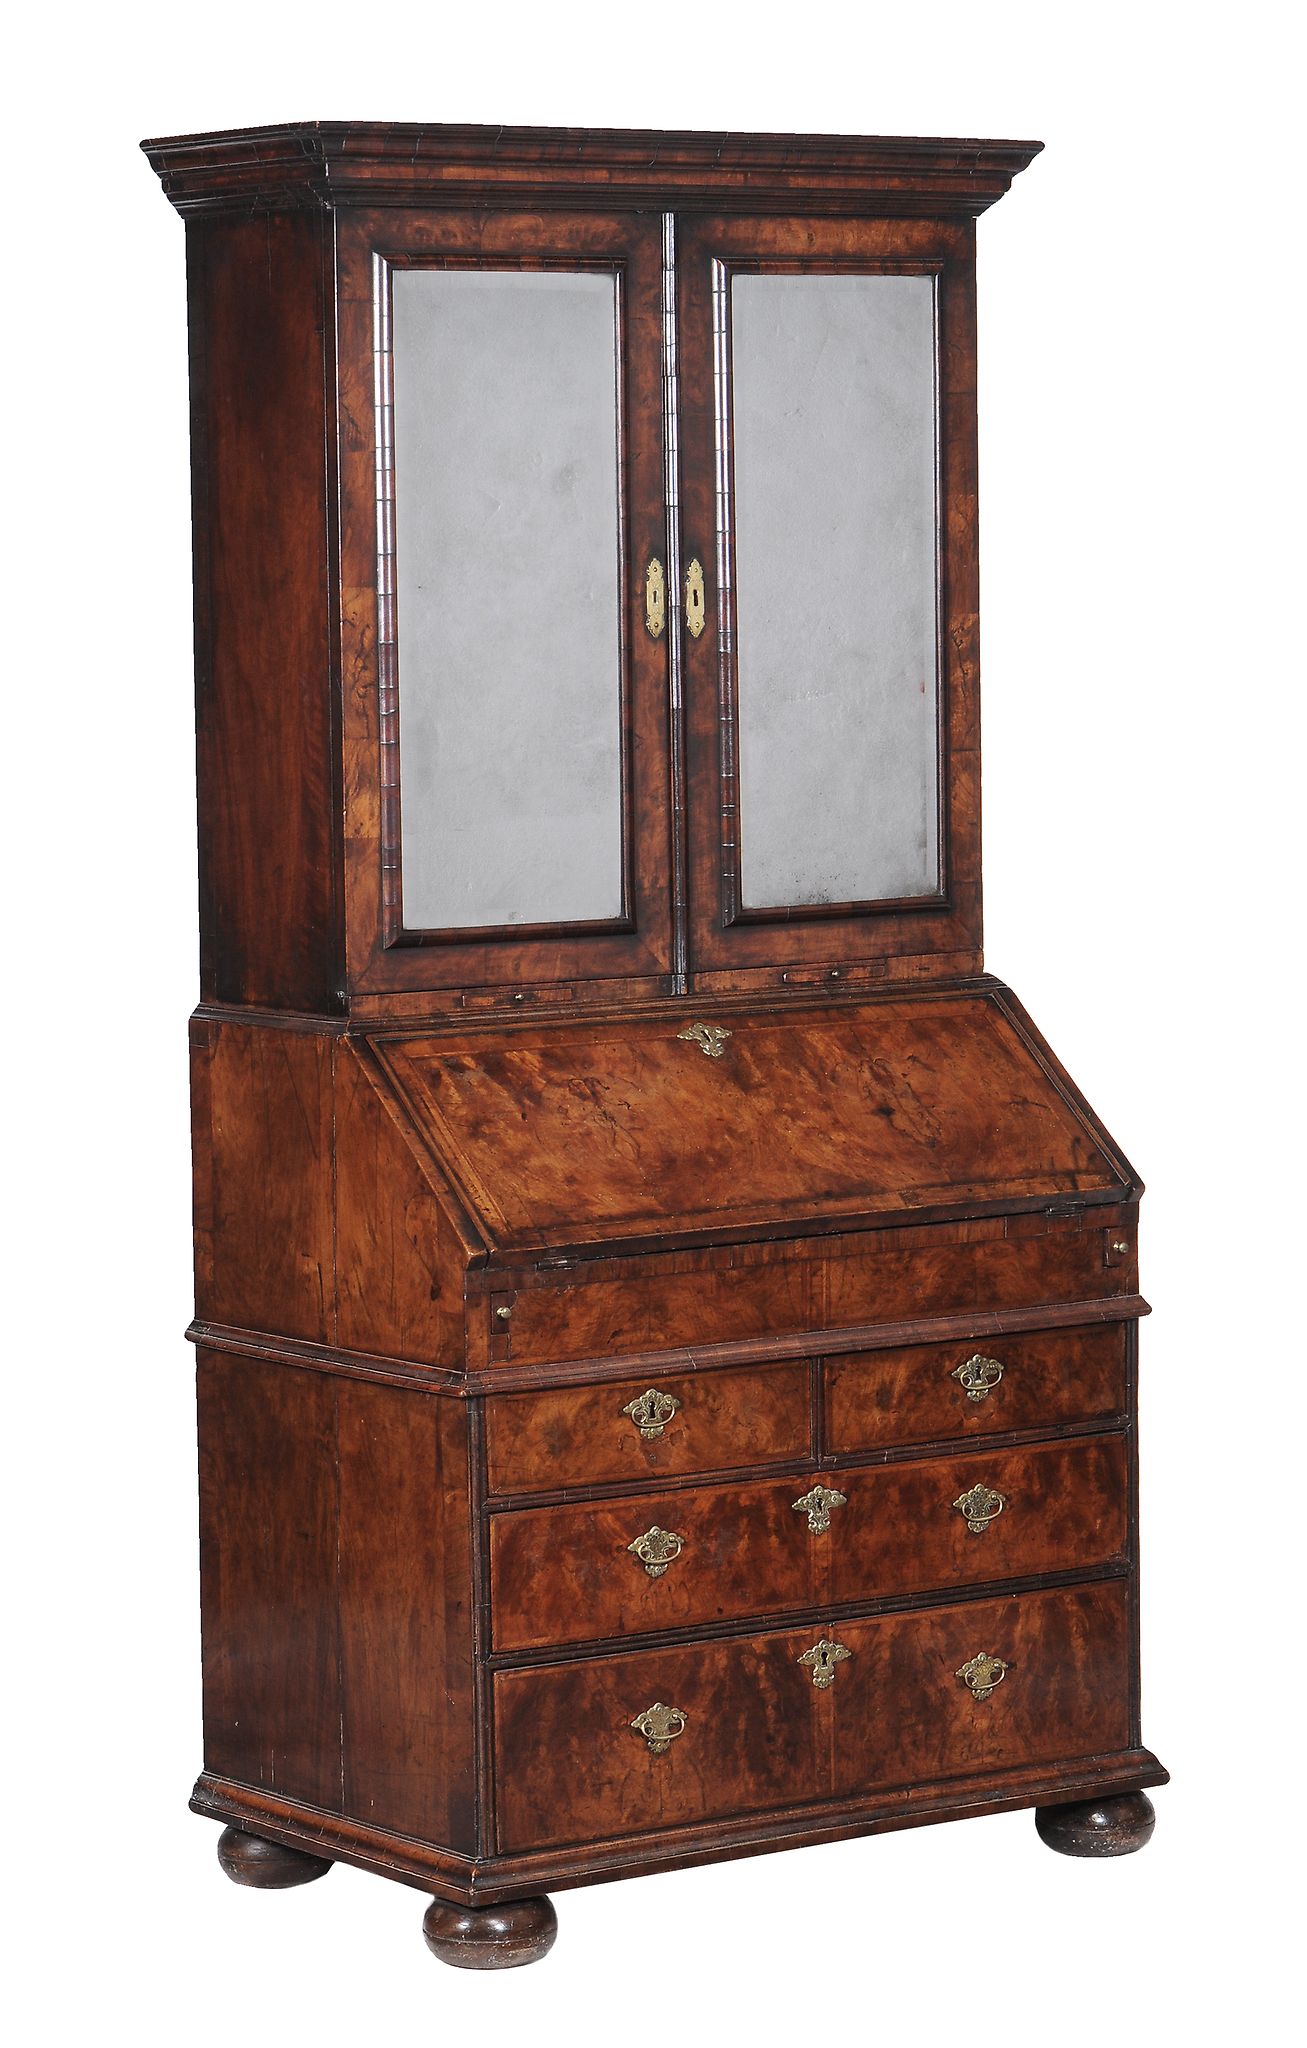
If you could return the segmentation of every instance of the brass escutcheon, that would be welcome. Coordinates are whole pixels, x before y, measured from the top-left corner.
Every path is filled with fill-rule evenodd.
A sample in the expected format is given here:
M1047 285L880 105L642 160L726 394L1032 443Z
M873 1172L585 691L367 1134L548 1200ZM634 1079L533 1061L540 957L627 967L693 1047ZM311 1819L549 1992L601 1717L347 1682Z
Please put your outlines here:
M657 1579L664 1575L670 1563L680 1556L685 1540L678 1534L653 1525L647 1532L627 1545L627 1551L642 1563L647 1574L652 1579Z
M645 1739L649 1752L655 1756L664 1754L676 1738L683 1733L687 1724L687 1716L678 1708L656 1701L650 1708L644 1710L631 1721L629 1727Z
M716 1059L723 1056L726 1041L732 1034L728 1028L702 1023L695 1023L676 1033L678 1040L687 1041L697 1044L706 1057Z
M661 561L654 557L648 563L645 581L645 618L646 628L651 638L657 641L662 635L665 627L666 605L666 589L664 569Z
M690 634L696 641L703 631L706 619L706 601L704 571L698 559L694 558L689 563L685 578L685 623Z
M654 1388L650 1388L622 1408L621 1413L630 1418L642 1438L652 1440L661 1436L666 1425L682 1405L678 1398Z
M954 1676L968 1687L977 1702L987 1700L995 1689L1002 1681L1011 1667L1005 1660L990 1653L978 1652L955 1672Z
M817 1484L792 1504L792 1510L807 1513L809 1530L814 1533L823 1533L831 1529L831 1511L847 1505L847 1497L839 1491Z
M995 1359L977 1353L949 1374L958 1381L972 1401L979 1402L985 1399L990 1390L1000 1382L1004 1373L1004 1365Z
M964 1516L968 1527L973 1533L983 1533L1004 1509L1008 1499L999 1492L978 1481L968 1490L955 1499L951 1505Z
M795 1661L811 1670L813 1686L819 1690L826 1690L834 1684L837 1664L849 1659L853 1653L840 1642L823 1637Z

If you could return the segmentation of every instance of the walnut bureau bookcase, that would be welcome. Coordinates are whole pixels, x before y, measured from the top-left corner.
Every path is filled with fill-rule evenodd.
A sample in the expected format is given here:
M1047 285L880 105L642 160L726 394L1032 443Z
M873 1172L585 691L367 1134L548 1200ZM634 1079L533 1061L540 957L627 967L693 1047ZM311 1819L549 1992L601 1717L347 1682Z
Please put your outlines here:
M192 1804L225 1824L219 1856L238 1883L287 1887L346 1860L428 1892L427 1942L448 1962L483 1968L533 1961L553 1943L552 1889L1026 1805L1055 1849L1111 1856L1147 1841L1161 1768L1140 1736L1135 1422L1138 1178L980 949L974 222L1036 154L1037 143L306 124L146 143L186 230L192 375L202 993L192 1025L205 1759Z

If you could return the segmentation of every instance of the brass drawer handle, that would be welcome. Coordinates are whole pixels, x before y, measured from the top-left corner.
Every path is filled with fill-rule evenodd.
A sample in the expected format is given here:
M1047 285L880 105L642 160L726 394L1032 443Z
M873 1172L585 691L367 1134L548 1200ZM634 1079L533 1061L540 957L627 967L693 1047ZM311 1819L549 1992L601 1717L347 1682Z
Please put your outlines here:
M853 1653L840 1642L823 1637L795 1661L811 1670L813 1688L820 1690L828 1689L834 1684L837 1664L847 1661Z
M651 1387L623 1407L620 1413L629 1417L643 1439L652 1440L660 1437L665 1427L682 1405L679 1398Z
M717 1059L723 1056L726 1040L733 1035L729 1028L697 1022L676 1033L678 1040L696 1043L706 1057Z
M655 1756L665 1754L672 1742L684 1732L688 1717L678 1708L656 1701L652 1706L638 1714L628 1725L645 1739L649 1752Z
M646 629L652 639L656 641L662 636L665 627L666 609L666 586L664 569L660 560L654 556L648 563L645 580L645 619Z
M839 1491L818 1484L792 1503L793 1511L807 1513L809 1530L814 1533L824 1533L830 1529L832 1511L847 1505L847 1497Z
M957 1379L967 1393L969 1399L975 1402L983 1401L991 1390L1003 1379L1004 1365L995 1359L981 1354L975 1354L951 1372L950 1377Z
M982 1483L978 1482L952 1502L952 1507L963 1515L970 1530L974 1533L984 1533L990 1525L1003 1511L1008 1497Z
M664 1575L670 1565L681 1553L684 1547L684 1539L678 1534L654 1524L647 1532L627 1545L627 1551L640 1561L650 1579L657 1579Z
M954 1676L966 1685L978 1703L988 1699L1012 1667L1004 1660L988 1652L978 1652L955 1672Z

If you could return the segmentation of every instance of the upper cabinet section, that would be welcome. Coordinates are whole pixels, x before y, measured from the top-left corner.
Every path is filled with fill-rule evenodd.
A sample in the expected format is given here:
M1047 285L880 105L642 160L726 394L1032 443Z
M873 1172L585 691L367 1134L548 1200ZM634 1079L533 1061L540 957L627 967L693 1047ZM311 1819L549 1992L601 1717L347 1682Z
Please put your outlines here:
M973 221L1032 156L1037 144L391 128L321 124L146 145L189 229L195 461L204 993L209 1000L301 1010L550 1003L941 976L980 966Z

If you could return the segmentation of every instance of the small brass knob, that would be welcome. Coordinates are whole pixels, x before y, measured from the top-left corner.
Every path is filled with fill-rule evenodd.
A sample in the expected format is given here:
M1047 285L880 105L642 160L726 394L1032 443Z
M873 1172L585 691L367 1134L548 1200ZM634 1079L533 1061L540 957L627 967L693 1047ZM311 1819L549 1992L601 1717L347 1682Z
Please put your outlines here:
M496 1317L503 1321L507 1321L511 1319L512 1313L512 1306L506 1304L497 1306L494 1311Z
M1112 1252L1119 1256L1127 1256L1130 1250L1130 1244L1126 1241L1118 1240L1112 1242L1111 1247Z
M651 1707L641 1712L628 1725L645 1739L649 1752L656 1756L666 1753L672 1742L684 1732L688 1717L678 1708L656 1701Z

